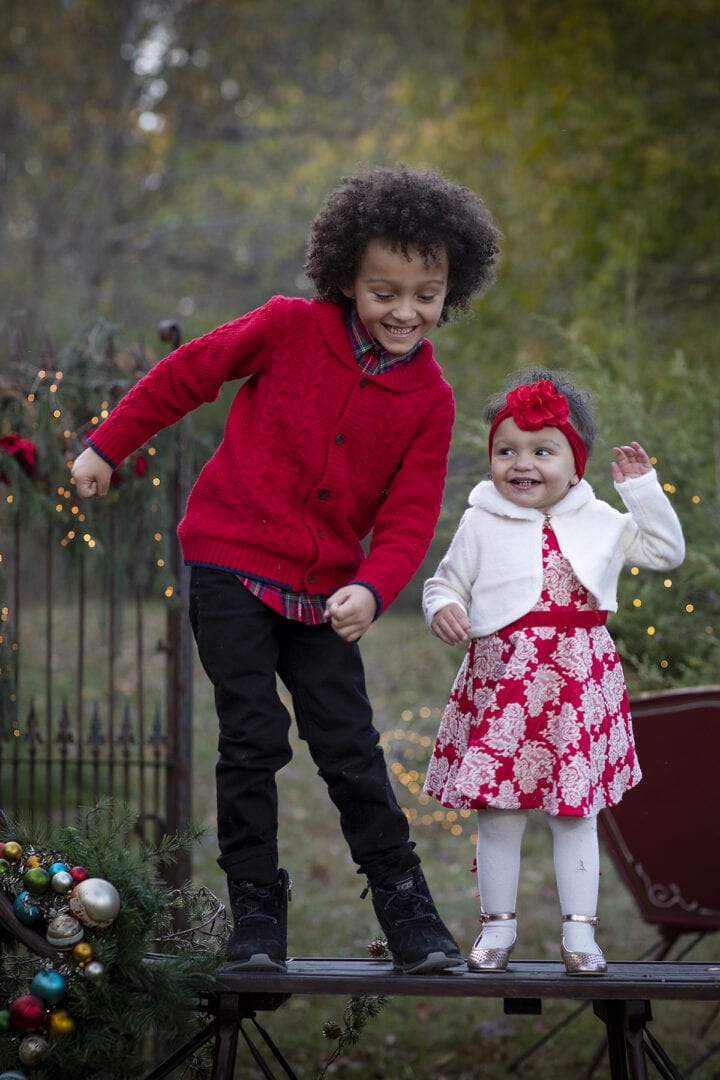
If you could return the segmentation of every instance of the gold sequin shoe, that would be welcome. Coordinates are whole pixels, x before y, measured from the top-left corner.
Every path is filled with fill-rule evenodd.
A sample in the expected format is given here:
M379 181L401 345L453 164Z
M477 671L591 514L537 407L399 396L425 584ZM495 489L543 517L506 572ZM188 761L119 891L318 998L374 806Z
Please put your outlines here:
M475 941L467 960L468 970L478 972L502 972L507 969L509 958L515 946L516 933L507 947L482 947L483 931L486 923L496 921L513 920L517 917L515 912L487 914L483 912L481 916L482 929Z
M567 974L575 976L592 976L603 975L607 973L607 964L602 951L598 948L592 952L576 951L566 948L564 936L561 941L561 955ZM590 916L570 914L563 916L563 922L584 922L596 927L599 921L597 916Z

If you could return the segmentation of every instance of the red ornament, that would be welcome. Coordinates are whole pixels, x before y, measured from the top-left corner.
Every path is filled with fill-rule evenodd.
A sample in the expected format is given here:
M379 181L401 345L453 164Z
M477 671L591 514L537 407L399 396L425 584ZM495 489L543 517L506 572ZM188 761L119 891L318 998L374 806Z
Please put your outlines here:
M38 996L27 994L19 997L10 1004L10 1019L15 1028L23 1032L34 1032L43 1026L48 1006Z
M88 878L89 872L84 868L80 866L71 867L70 873L73 879L77 883L82 882Z

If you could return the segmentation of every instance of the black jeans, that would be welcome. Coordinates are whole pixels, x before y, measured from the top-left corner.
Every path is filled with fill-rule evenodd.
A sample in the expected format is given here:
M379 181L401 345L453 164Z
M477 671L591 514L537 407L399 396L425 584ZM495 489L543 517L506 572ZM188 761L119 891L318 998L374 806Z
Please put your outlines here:
M306 742L340 816L340 825L358 869L375 883L418 864L405 816L393 793L365 687L364 671L358 645L344 642L329 625L311 626L285 619L251 594L231 572L195 566L191 574L190 617L201 661L214 687L219 726L218 762L216 767L219 863L229 877L267 885L275 881L278 865L278 803L276 773L293 757L289 741L290 716L277 692L277 674L290 692L299 736Z

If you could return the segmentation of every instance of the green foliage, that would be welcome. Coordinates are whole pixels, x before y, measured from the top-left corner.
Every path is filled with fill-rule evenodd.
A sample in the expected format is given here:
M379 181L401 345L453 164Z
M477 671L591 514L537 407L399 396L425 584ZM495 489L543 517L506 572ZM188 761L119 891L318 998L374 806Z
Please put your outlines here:
M344 1008L342 1028L334 1022L327 1022L322 1031L326 1038L337 1038L337 1045L318 1075L318 1080L325 1080L330 1067L341 1055L345 1050L356 1045L360 1038L362 1031L369 1021L375 1018L390 1003L390 999L382 995L355 995L349 999Z
M71 560L101 554L105 574L122 581L123 588L144 586L154 578L160 590L173 584L167 572L167 548L153 544L149 532L153 514L157 523L166 519L169 482L176 462L176 444L173 432L164 433L122 464L112 477L110 495L99 514L90 500L82 503L75 496L69 472L73 460L83 448L84 438L157 358L135 345L116 350L117 327L100 318L54 354L48 344L39 355L28 354L20 342L0 381L0 437L19 436L33 444L35 458L32 469L24 468L19 457L0 443L0 480L7 490L2 512L9 524L16 520L22 528L46 523L51 540L66 549ZM122 490L122 519L106 508L115 508ZM163 558L165 573L158 573L158 554Z
M85 941L92 942L93 958L101 961L106 973L100 978L83 978L63 954L54 962L68 971L69 991L62 1005L76 1023L74 1033L51 1038L46 1056L33 1068L34 1080L131 1080L146 1071L149 1040L154 1037L167 1047L188 1038L199 1027L198 997L211 986L212 976L224 959L224 934L207 932L207 895L188 884L180 894L171 894L161 876L162 866L198 840L197 830L166 838L155 849L139 844L134 835L135 818L131 812L106 800L87 813L79 825L57 828L36 822L6 822L0 830L0 841L16 840L22 845L24 856L34 851L45 866L56 860L85 868L91 877L100 877L114 885L121 897L120 913L107 930L86 931ZM33 962L27 948L16 943L14 952L3 959L2 995L9 1002L25 992L40 962ZM0 1037L0 1068L18 1067L18 1046L22 1036L16 1033ZM19 884L12 872L0 877L0 887L16 896ZM181 909L189 928L184 934L173 931L173 913ZM216 923L224 909L216 904ZM48 902L62 908L61 897ZM193 919L201 923L193 930Z

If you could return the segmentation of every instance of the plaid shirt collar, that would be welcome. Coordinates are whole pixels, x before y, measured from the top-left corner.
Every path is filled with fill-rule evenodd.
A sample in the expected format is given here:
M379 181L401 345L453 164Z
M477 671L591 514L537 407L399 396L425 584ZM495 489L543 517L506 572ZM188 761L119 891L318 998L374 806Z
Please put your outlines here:
M351 343L355 357L363 372L371 374L381 374L413 359L423 343L423 338L406 354L400 355L384 350L373 336L368 332L358 314L356 305L353 301L349 311L346 322Z

